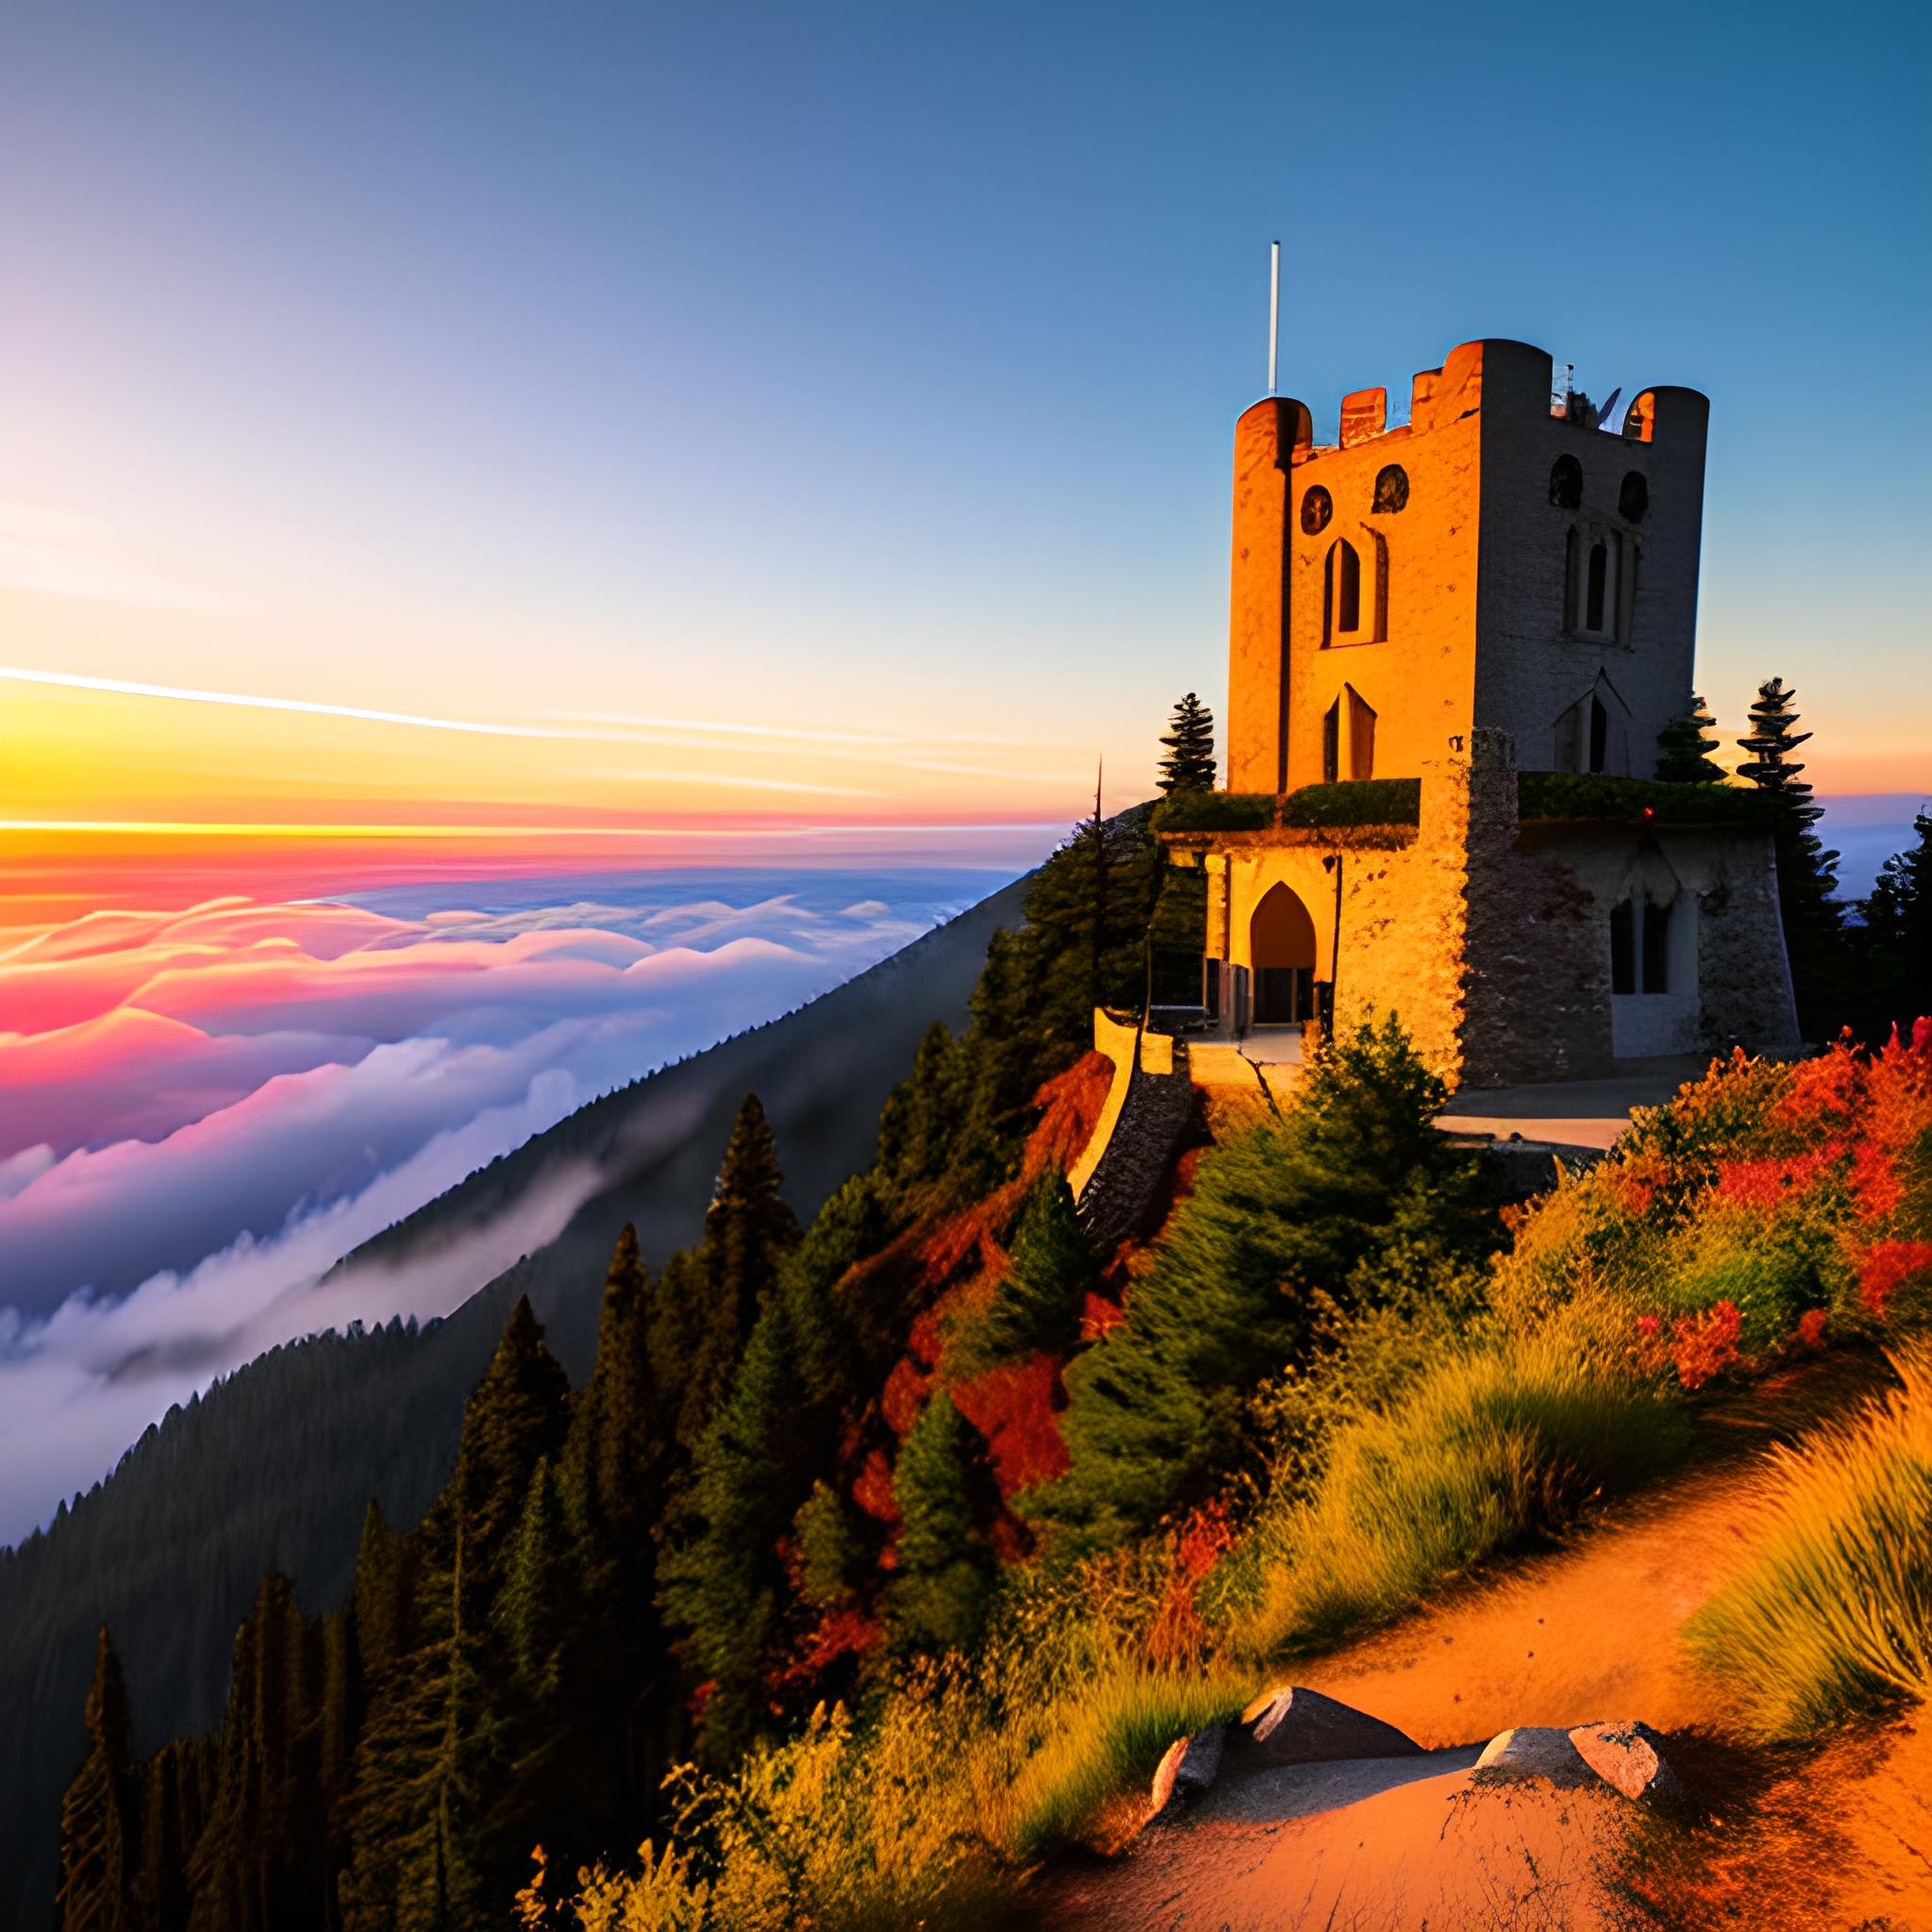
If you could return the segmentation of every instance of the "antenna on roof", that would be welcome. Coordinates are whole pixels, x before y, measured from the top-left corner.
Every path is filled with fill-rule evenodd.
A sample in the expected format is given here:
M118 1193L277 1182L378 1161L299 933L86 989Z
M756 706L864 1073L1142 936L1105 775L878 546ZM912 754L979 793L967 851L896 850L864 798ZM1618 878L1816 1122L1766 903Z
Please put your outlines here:
M1268 394L1272 396L1277 393L1278 328L1280 278L1280 244L1277 239L1271 245L1271 291L1268 356Z

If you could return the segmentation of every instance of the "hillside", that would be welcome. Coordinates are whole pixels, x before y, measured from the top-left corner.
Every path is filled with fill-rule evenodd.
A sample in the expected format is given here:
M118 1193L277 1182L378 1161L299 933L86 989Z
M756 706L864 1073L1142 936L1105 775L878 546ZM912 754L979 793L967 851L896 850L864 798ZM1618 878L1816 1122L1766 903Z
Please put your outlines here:
M0 1924L40 1926L51 1911L59 1791L86 1747L80 1718L98 1624L111 1624L133 1676L135 1741L142 1752L220 1720L234 1632L265 1569L284 1571L311 1609L334 1605L349 1583L364 1507L373 1495L398 1527L415 1520L448 1475L464 1399L488 1360L508 1309L526 1293L573 1376L589 1368L605 1266L618 1227L632 1220L652 1267L697 1236L731 1120L745 1091L758 1091L786 1151L786 1195L803 1216L872 1157L881 1107L933 1022L961 1023L993 931L1016 920L1024 884L1015 884L808 1007L603 1097L433 1202L341 1265L425 1266L449 1232L508 1213L563 1170L592 1167L598 1182L556 1238L484 1286L441 1324L317 1339L275 1350L147 1432L108 1480L0 1567Z

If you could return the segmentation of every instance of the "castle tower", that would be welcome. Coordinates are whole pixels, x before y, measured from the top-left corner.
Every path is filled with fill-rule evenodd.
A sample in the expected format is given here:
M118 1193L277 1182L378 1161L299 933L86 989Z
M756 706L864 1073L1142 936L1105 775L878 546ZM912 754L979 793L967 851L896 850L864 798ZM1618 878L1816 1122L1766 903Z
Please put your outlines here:
M1209 1028L1241 1040L1396 1014L1425 1058L1451 1080L1487 1087L1607 1074L1617 1063L1742 1041L1768 1049L1796 1044L1770 832L1735 800L1653 784L1657 735L1690 702L1707 401L1689 388L1644 389L1614 432L1551 391L1551 358L1513 341L1467 342L1413 380L1408 423L1390 428L1383 390L1345 396L1335 447L1316 447L1306 405L1274 396L1243 412L1235 436L1226 797L1164 806L1160 832L1174 861L1208 873L1203 1001ZM1584 786L1547 774L1594 774L1616 782Z
M1408 424L1388 428L1385 390L1361 391L1343 399L1336 447L1313 444L1308 408L1291 398L1267 398L1241 415L1235 435L1228 724L1229 789L1279 793L1333 778L1408 776L1477 727L1510 732L1523 768L1651 776L1657 733L1690 702L1707 401L1689 388L1650 388L1637 396L1618 435L1552 412L1552 358L1513 341L1467 342L1413 379Z

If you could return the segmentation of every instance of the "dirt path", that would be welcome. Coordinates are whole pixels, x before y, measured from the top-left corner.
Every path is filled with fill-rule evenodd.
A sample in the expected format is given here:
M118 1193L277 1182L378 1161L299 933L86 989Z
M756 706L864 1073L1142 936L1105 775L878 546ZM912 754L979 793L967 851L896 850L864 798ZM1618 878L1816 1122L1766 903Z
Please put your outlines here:
M1722 1743L1727 1721L1721 1691L1688 1667L1680 1631L1747 1554L1767 1443L1843 1408L1874 1384L1873 1365L1835 1362L1764 1387L1718 1424L1715 1459L1555 1552L1511 1561L1385 1633L1293 1666L1283 1675L1396 1724L1427 1749L1427 1757L1273 1772L1232 1790L1219 1784L1183 1822L1143 1831L1117 1859L1058 1874L1043 1894L1040 1923L1064 1928L1172 1928L1172 1932L1372 1932L1660 1926L1932 1928L1932 1740L1895 1726L1802 1760L1752 1757ZM1598 1791L1475 1790L1468 1778L1475 1748L1509 1725L1572 1725L1635 1716L1680 1739L1716 1814L1662 1836L1624 1801Z

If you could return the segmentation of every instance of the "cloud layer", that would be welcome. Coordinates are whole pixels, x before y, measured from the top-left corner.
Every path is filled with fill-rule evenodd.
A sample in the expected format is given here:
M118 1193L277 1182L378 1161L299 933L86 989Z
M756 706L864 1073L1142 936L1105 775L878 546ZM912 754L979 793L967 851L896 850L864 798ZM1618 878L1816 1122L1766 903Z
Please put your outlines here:
M476 1283L559 1228L594 1179L565 1174L432 1269L314 1285L341 1254L599 1093L802 1003L875 961L999 882L978 874L666 874L522 884L480 906L435 890L391 890L357 906L215 902L179 913L96 913L35 938L0 959L0 1541L21 1535L62 1495L92 1481L167 1405L280 1340L349 1320L442 1313Z

